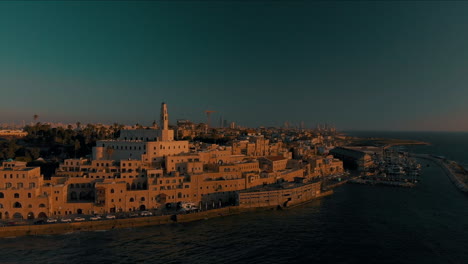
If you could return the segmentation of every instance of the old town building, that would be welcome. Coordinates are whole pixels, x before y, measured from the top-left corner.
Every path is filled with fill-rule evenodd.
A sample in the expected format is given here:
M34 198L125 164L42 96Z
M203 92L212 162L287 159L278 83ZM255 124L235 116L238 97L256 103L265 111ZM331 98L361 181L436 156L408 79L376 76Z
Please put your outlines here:
M25 163L12 161L4 162L0 168L0 219L59 217L71 214L98 214L133 211L160 208L167 204L181 202L193 202L203 207L209 204L237 204L238 191L270 184L277 182L294 181L294 179L320 176L317 170L322 170L328 173L342 170L342 164L331 158L322 161L318 159L305 166L300 161L291 162L291 154L282 145L281 141L273 143L259 134L251 134L247 140L234 141L231 146L206 145L203 149L194 150L186 140L174 140L174 131L169 128L167 105L161 104L160 129L122 129L117 140L99 140L93 150L92 159L67 159L62 162L51 180L44 180L38 168L26 167Z

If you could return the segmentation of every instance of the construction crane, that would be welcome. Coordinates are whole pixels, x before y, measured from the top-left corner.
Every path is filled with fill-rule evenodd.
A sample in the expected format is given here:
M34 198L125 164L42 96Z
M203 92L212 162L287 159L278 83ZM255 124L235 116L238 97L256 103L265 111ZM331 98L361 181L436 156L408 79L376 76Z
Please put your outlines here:
M211 113L217 112L218 111L209 110L205 110L205 112L207 116L207 124L209 130L210 127L211 117Z

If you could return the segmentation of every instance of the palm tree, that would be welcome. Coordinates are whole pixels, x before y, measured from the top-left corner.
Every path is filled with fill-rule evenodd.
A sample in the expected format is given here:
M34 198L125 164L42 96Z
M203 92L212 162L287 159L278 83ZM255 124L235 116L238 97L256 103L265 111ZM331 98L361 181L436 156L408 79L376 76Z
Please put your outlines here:
M80 150L81 146L80 142L78 141L80 140L75 140L74 145L75 157L76 159L77 151Z
M34 113L33 118L35 125L34 129L33 127L34 136L38 135L37 134L38 127L37 122L36 122L39 117L39 115L35 114Z

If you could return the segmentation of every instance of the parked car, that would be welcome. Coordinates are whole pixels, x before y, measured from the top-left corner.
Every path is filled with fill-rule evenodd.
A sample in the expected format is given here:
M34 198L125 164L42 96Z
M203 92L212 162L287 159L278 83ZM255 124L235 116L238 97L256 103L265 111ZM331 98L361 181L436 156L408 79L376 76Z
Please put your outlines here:
M96 221L97 220L101 220L102 219L99 215L95 215L95 216L90 217L90 220Z
M38 219L40 220L36 220L34 223L35 225L44 224L47 222L43 219Z
M139 214L141 214L141 216L152 216L153 214L149 211L143 211Z
M72 222L72 219L70 218L63 218L59 221L64 222L69 222L67 223Z
M74 218L74 221L78 222L83 221L85 221L85 218L81 217L78 217Z
M116 216L114 215L107 215L106 218L109 219L116 219Z
M195 203L191 202L179 202L178 204L178 208L179 208L183 211L187 212L191 212L198 211L199 209L197 205Z
M48 223L56 223L57 221L58 220L54 218L50 218L45 221Z

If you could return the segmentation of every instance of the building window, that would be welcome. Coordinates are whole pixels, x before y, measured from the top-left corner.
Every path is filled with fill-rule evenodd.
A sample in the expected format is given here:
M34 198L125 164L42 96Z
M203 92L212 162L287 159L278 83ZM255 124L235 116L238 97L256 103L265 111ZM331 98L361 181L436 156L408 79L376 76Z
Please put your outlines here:
M28 198L31 198L32 197L31 193L28 193Z
M19 198L21 196L17 193L15 193L14 196L14 198Z

